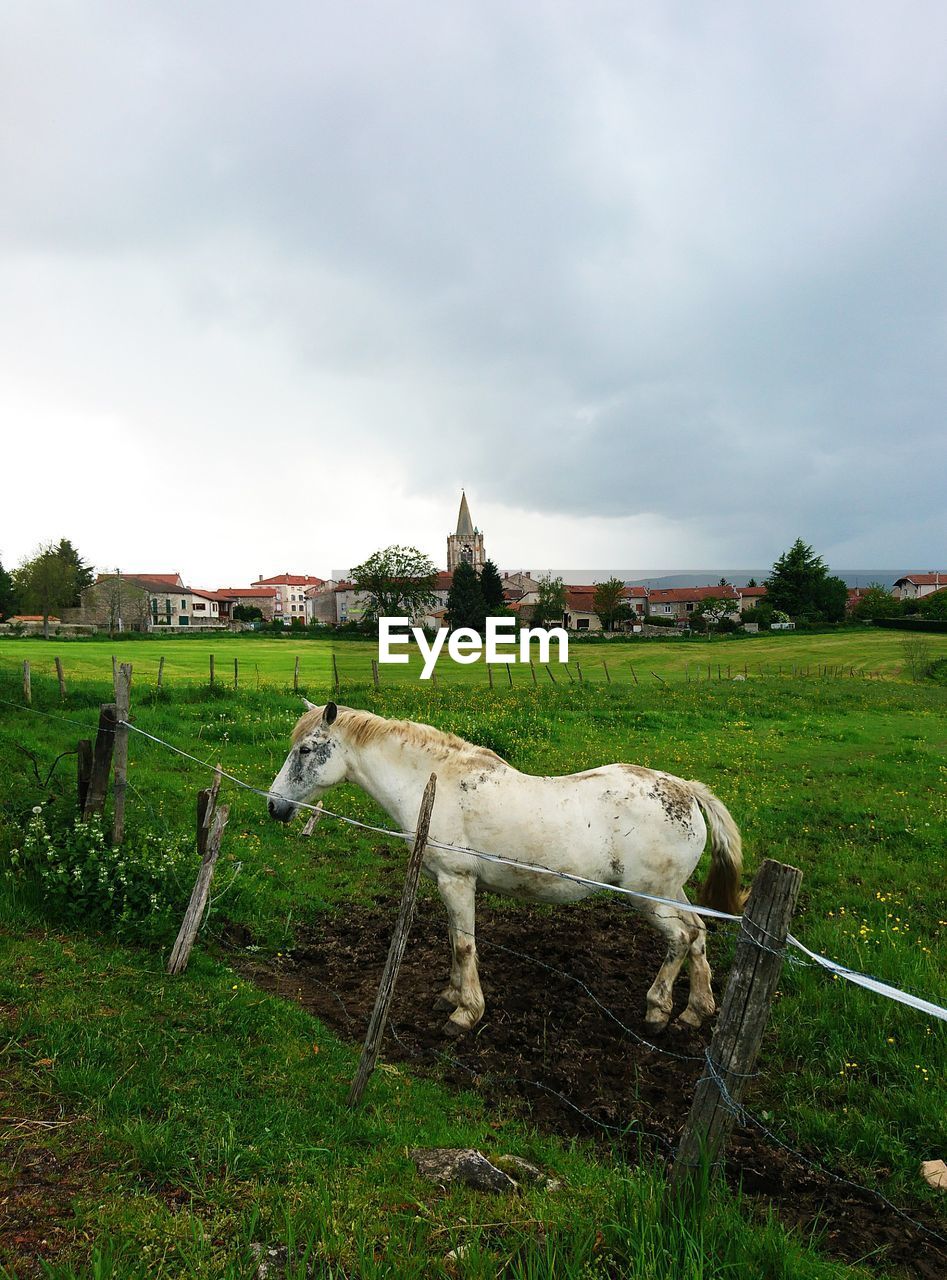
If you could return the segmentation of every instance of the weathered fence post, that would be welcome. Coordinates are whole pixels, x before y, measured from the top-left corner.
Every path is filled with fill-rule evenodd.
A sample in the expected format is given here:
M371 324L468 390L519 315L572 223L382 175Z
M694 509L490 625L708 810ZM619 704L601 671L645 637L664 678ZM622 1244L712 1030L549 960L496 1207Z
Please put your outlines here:
M638 678L635 671L634 667L630 666L631 673L634 681L635 685L639 684Z
M101 705L98 728L93 751L93 762L83 809L83 817L86 821L93 815L102 813L106 797L114 744L117 713L117 706L113 703Z
M376 1061L414 913L419 876L430 824L437 782L436 774L432 774L423 794L417 822L415 840L409 860L398 916L390 945L385 967L370 1020L358 1068L349 1092L348 1105L353 1107L358 1105Z
M29 706L32 702L31 689L31 673L29 660L23 660L23 695L25 704Z
M213 654L209 654L209 686L213 689L215 681L215 659Z
M652 676L657 680L664 685L667 683L662 677L655 672L651 671Z
M184 972L204 914L224 829L229 817L229 809L227 805L216 806L221 777L219 767L212 787L198 794L198 850L202 856L201 864L183 921L169 959L168 971L172 976Z
M157 690L160 691L162 687L164 665L165 661L164 656L160 656L159 661L157 680Z
M238 658L234 657L234 689L237 690L239 685L239 673Z
M301 832L302 837L309 837L313 834L315 827L320 819L323 803L320 799L317 803L314 809Z
M77 745L77 777L78 811L81 816L83 812L89 787L93 764L93 752L91 739L81 739Z
M333 652L332 657L333 674L335 691L336 695L340 695L340 683L335 652Z
M611 682L607 664L603 659L603 668L607 683L610 684Z
M113 697L115 689L117 676L117 670L118 666L117 657L113 654L111 658L112 666Z
M550 665L546 663L545 668L549 677L553 684L556 684L557 682L551 671Z
M576 669L578 677L579 682L583 684L583 677L581 667L578 661L576 661Z
M113 766L113 819L112 846L120 846L124 833L125 800L127 784L128 730L123 723L128 720L130 709L130 692L132 672L131 664L122 663L119 668L116 681L116 703L117 719L114 741Z
M492 666L488 661L485 665L487 669L488 679L489 686L491 690L494 688L494 684Z
M295 658L293 684L294 692L298 693L299 681L299 673L300 659L298 655Z
M512 689L513 686L512 669L512 664L507 662L506 667L508 678L509 685Z
M531 672L532 680L534 687L537 685L537 680L536 676L535 667L532 659L530 657L529 663Z
M377 659L372 659L371 662L373 683L375 688L379 689L379 669Z
M802 871L767 858L757 872L744 912L731 970L714 1034L707 1055L707 1064L699 1080L671 1174L672 1190L699 1187L705 1167L712 1173L734 1123L746 1080L754 1069L776 984L782 968L784 947L802 880Z
M62 662L60 657L56 656L54 660L59 686L61 700L64 700L66 696L66 689Z

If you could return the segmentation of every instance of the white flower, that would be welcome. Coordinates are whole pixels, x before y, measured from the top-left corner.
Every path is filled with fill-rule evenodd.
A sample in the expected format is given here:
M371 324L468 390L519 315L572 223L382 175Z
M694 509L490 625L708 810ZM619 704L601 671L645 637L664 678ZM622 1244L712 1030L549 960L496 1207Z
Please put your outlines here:
M42 806L37 805L32 808L32 813L39 816L42 812Z

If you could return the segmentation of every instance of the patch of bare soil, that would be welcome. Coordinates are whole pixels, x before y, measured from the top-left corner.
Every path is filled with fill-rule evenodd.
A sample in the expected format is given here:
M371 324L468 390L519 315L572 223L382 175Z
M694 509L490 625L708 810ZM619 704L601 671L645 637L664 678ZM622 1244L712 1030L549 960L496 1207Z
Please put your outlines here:
M656 1040L643 1025L644 998L662 960L662 941L621 904L601 901L551 912L533 908L497 909L478 903L478 952L487 1013L474 1032L456 1041L443 1036L445 1015L432 1007L448 976L446 920L439 901L420 900L398 983L383 1051L386 1060L410 1063L413 1073L434 1073L451 1086L473 1088L497 1104L524 1107L535 1126L557 1134L582 1136L623 1150L627 1159L670 1157L688 1111L711 1032L668 1032ZM930 1280L947 1275L947 1249L870 1195L839 1184L751 1128L736 1129L728 1150L727 1178L751 1197L773 1204L782 1223L808 1234L815 1227L827 1252L852 1262L874 1252L868 1264ZM238 967L264 989L297 1002L354 1044L363 1040L389 944L396 908L389 903L325 914L285 959L272 963L240 958ZM943 1236L945 1228L923 1207L910 1215ZM686 1002L686 979L676 986L676 1015ZM717 991L726 976L716 973ZM754 1110L752 1091L744 1100Z

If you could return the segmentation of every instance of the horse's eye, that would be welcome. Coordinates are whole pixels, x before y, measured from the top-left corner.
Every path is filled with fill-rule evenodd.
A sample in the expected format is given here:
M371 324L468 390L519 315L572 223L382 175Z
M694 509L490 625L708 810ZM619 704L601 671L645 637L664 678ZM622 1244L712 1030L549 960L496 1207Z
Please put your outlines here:
M299 748L299 754L307 754L311 752L311 747L302 744Z

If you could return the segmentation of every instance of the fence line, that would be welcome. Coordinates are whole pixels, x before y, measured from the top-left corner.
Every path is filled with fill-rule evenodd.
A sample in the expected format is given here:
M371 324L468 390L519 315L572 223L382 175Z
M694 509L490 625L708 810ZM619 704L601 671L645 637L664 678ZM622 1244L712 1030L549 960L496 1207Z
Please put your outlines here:
M538 864L523 862L463 846L438 841L429 837L427 843L432 847L498 864L567 880L599 891L615 893L628 898L647 901L723 921L742 922L743 917L704 906L631 890L552 869ZM810 961L840 978L920 1012L947 1022L947 1009L812 951L790 933L787 942L808 956ZM288 800L300 808L325 815L350 826L395 839L413 840L415 833L398 831L365 822L334 812L320 805ZM172 752L214 772L219 766L200 758L127 721L119 721L115 726L127 728ZM0 703L54 720L59 719L87 730L87 725L1 698ZM272 793L252 785L228 771L221 770L222 775L237 786L266 800Z

